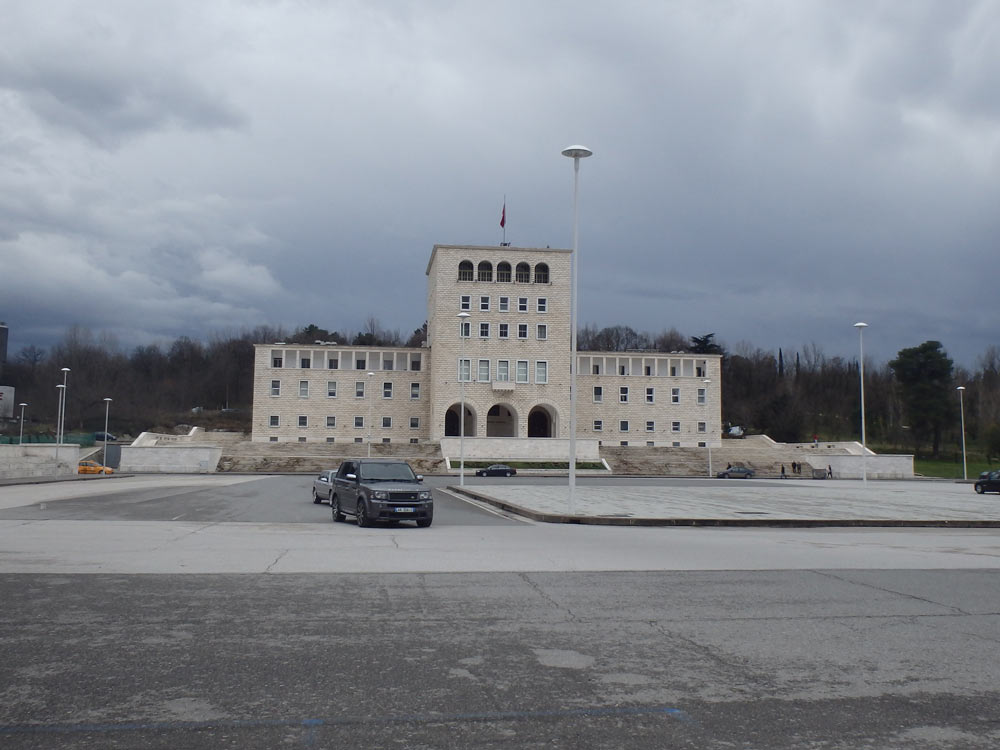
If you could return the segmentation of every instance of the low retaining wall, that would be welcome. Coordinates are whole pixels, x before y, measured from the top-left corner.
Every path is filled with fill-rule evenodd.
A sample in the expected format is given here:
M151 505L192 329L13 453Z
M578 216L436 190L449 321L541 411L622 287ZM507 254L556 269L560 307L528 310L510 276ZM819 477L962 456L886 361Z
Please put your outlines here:
M6 479L61 476L71 476L76 474L81 450L80 446L75 444L61 444L58 448L58 462L56 456L58 447L54 444L26 444L22 445L0 445L0 478Z
M440 440L442 455L456 461L462 451L466 460L568 460L569 452L569 440L550 438L466 438L462 441L457 437L447 437ZM599 441L594 439L577 439L575 444L577 460L600 461ZM464 451L459 445L464 441Z
M861 479L864 471L868 478L877 479L914 479L913 455L874 454L870 452L867 456L857 455L814 455L812 463L817 469L824 468L816 464L821 460L825 460L827 465L832 468L834 479Z
M167 446L122 446L120 471L124 473L215 473L223 449L218 446L187 446L180 443Z

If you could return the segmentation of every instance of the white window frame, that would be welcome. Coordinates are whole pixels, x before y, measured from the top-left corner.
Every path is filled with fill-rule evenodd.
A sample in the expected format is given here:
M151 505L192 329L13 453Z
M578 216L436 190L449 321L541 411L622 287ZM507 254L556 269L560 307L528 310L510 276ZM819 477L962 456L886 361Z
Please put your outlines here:
M383 399L393 399L393 383L390 381L387 382L383 382L382 389L382 395Z
M337 398L337 381L327 381L327 398Z
M629 386L619 386L619 403L629 403Z
M298 394L300 398L309 398L309 380L303 380L299 382L299 394Z
M480 296L479 306L479 310L485 312L490 311L490 307L491 301L489 296L483 295L485 296Z
M540 324L536 324L536 340L547 340L547 324L538 323Z
M420 420L419 416L415 417L409 417L409 425L410 429L419 429L420 425Z
M680 402L681 389L676 387L671 389L671 404L679 404Z
M603 403L603 386L593 386L593 403Z
M529 360L516 360L515 381L517 383L529 383Z
M490 382L490 372L491 368L489 359L479 359L477 362L477 382ZM485 378L484 375L484 364L485 366Z
M281 384L281 380L271 380L270 393L271 397L276 397L280 396Z
M355 397L359 399L363 399L365 397L366 385L365 381L356 381L355 386Z
M707 433L707 423L703 421L697 422L697 431L700 433Z
M312 357L301 357L299 365L300 369L311 369L311 365Z
M548 382L547 377L548 367L548 362L545 360L537 360L535 363L535 384L547 384Z
M299 428L308 428L308 415L298 415L297 421Z
M629 420L619 420L619 431L625 433L629 432Z
M598 419L593 421L593 431L598 432L603 431L603 420Z
M509 312L509 296L500 296L498 300L498 310L501 312Z
M518 329L517 338L520 340L527 340L528 336L528 324L518 324Z
M671 421L671 432L676 433L681 432L681 421Z
M697 404L702 405L707 404L707 388L697 388Z
M646 387L646 403L655 403L655 387Z
M332 357L328 359L328 369L335 370L339 369L339 358Z
M354 420L354 425L355 429L364 429L364 416L355 415Z
M336 427L336 415L328 415L326 418L326 427L331 429Z
M655 422L652 420L647 420L645 424L646 424L646 431L649 432L655 432Z
M382 415L382 422L381 429L392 429L392 417L390 416Z
M416 400L420 398L420 382L412 382L410 385L410 400Z
M509 339L509 323L498 323L498 338L503 339Z
M503 359L497 361L496 372L496 376L497 382L509 382L510 378L509 367L509 360Z
M528 312L528 297L518 297L518 312Z
M471 382L471 358L459 358L457 372L458 382Z
M471 338L471 323L468 319L460 321L460 338Z
M486 322L481 322L479 325L479 338L490 338L490 323Z
M547 297L540 297L536 299L536 311L539 313L547 313Z
M460 311L471 311L471 295L461 295L460 300Z
M269 427L274 428L280 427L280 415L269 415Z

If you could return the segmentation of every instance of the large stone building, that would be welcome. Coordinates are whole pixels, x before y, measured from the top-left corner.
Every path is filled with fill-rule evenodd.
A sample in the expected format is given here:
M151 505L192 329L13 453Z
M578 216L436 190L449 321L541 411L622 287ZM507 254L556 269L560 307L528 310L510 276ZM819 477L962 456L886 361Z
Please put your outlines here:
M531 455L523 450L526 439L568 439L570 420L570 363L571 251L559 249L435 245L428 264L427 342L420 348L350 346L331 341L310 345L276 343L256 346L252 440L258 442L329 442L425 443L459 435L460 404L465 397L465 437L518 439L521 450L507 450L505 455ZM585 351L578 353L577 438L614 445L694 447L721 443L720 357L685 353Z

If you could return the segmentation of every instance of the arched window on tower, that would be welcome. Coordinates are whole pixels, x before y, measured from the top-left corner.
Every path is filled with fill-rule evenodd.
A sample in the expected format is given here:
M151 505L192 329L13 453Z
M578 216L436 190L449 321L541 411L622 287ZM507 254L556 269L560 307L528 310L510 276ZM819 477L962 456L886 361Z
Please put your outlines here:
M547 264L543 263L539 263L535 265L534 280L535 283L545 284L549 284L549 269Z
M497 282L511 282L511 267L509 263L504 261L497 264Z
M517 264L516 269L516 281L519 283L530 283L530 266L526 263L522 262Z
M483 282L482 281L491 282L493 278L493 268L491 263L487 261L481 261L478 265L478 281Z
M458 280L461 281L474 281L474 269L472 261L465 260L465 261L460 262Z

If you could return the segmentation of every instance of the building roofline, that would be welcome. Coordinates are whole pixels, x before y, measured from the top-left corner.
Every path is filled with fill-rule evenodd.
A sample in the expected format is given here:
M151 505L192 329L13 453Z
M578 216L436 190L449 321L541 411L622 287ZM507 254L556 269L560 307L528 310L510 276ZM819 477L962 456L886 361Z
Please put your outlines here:
M429 276L431 268L435 259L438 249L449 250L488 251L492 252L499 250L505 252L540 252L563 253L572 253L571 249L544 247L546 248L534 247L516 247L500 245L491 245L487 246L473 245L464 245L434 244L425 272L425 275Z

